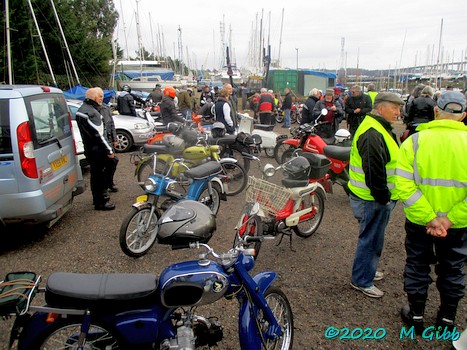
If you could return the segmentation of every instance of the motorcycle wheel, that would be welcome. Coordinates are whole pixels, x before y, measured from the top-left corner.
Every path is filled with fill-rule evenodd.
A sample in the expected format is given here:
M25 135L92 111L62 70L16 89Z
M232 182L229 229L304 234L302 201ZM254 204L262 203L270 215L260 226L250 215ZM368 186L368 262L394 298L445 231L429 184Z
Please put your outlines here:
M284 118L284 117L282 113L277 113L276 111L275 115L275 119L277 123L282 123Z
M302 118L302 114L300 112L296 112L296 122L299 124L301 124Z
M233 247L235 247L238 245L240 238L246 235L255 237L259 237L263 236L262 222L260 217L258 215L254 215L250 216L250 215L243 213L241 219L242 224L250 220L246 225L241 227L235 237ZM257 259L261 246L261 242L253 242L244 247L249 248L255 248L255 253L254 258Z
M231 196L238 194L244 190L247 184L248 179L246 172L240 164L231 162L233 163L222 163L223 173L224 177L223 180L227 185L226 191L226 195Z
M132 207L131 211L123 221L120 230L119 239L120 247L125 254L131 257L137 258L146 254L156 241L158 230L157 222L159 218L159 214L156 210L150 219L149 217L151 208L138 208ZM148 229L144 231L144 229L149 219L150 220Z
M267 338L266 334L268 330L269 323L260 310L258 317L259 323L261 326L262 335L265 340L264 349L269 350L277 349L282 350L286 350L293 349L293 338L294 334L293 313L288 299L285 294L280 288L274 287L269 287L266 291L264 295L268 305L270 308L282 330L283 334L279 339L273 340Z
M290 123L293 124L297 122L297 112L295 111L291 111L290 118Z
M246 172L247 174L250 168L250 160L244 157L243 157L242 153L238 150L227 147L226 147L221 151L220 158L224 158L228 157L236 159L240 165L242 165Z
M311 208L315 211L314 215L310 218L306 220L300 221L293 229L298 236L305 238L307 238L313 235L319 227L323 217L324 211L324 198L323 194L319 191L315 191L313 194L307 195L302 198L302 208Z
M280 139L276 144L274 148L274 157L276 161L279 164L283 164L281 163L282 159L282 156L285 151L293 147L289 145L284 145L283 142L288 139Z
M275 154L275 149L271 148L264 148L264 151L267 157L272 158L274 158Z
M199 196L196 200L204 204L212 211L214 215L217 215L220 205L220 198L222 191L218 183L214 182L211 183L212 187L212 197L210 196L209 191L208 184L206 184L203 190Z
M283 164L288 161L297 156L296 152L298 150L294 148L290 148L283 152L281 159L281 163L278 164ZM302 151L298 151L300 154L301 152Z
M144 191L144 184L145 182L153 172L153 158L151 157L147 157L149 158L144 159L137 172L137 178L138 184ZM156 173L162 174L166 174L166 169L167 163L164 161L159 159L157 160L156 169Z
M78 347L78 341L81 330L82 318L70 316L66 319L57 321L41 335L39 339L30 347L31 350L48 349L74 349ZM110 349L114 350L122 348L117 339L111 332L104 327L96 324L91 323L88 334L86 338L86 342L85 349Z

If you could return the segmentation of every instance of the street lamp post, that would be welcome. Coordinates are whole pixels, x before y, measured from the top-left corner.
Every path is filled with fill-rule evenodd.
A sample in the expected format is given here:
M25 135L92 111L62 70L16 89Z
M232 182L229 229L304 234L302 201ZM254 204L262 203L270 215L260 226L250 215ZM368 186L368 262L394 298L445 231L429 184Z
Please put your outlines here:
M296 53L296 69L298 70L299 65L298 64L298 50L300 49L296 48L295 47Z

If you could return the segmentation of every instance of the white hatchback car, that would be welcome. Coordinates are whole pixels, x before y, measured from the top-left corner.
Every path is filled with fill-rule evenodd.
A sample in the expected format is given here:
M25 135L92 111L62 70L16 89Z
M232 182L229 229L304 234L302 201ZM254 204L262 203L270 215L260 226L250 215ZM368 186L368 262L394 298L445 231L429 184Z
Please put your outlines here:
M146 118L115 114L113 115L117 136L117 145L115 148L117 152L127 152L134 146L142 146L150 138L154 135L155 127L153 121L149 122ZM82 104L82 100L76 100L68 99L67 103L72 115L72 120L75 120L76 112ZM77 149L81 146L78 143L81 138L81 134L80 136L75 138ZM74 133L80 130L78 129L74 129Z

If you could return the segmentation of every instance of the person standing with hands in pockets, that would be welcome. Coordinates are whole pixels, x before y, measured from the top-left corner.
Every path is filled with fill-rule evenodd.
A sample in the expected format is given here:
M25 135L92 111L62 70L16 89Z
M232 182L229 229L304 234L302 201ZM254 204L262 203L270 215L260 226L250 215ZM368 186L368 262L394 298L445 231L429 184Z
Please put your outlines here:
M436 263L435 272L437 276L436 285L440 295L440 306L437 313L436 326L453 331L458 304L465 294L464 267L467 255L467 127L461 122L465 118L466 98L459 92L447 91L438 98L434 111L435 120L419 125L416 132L402 143L396 171L396 185L400 199L403 201L406 218L405 226L406 234L405 247L407 256L404 271L404 289L407 294L408 304L402 308L401 315L404 322L410 326L414 326L416 334L424 331L424 314L429 285L432 281L430 265Z
M396 136L392 130L392 125L397 119L404 101L394 93L382 92L377 95L372 111L364 119L356 131L351 147L349 171L350 179L349 184L351 208L355 217L359 223L359 236L352 271L351 286L366 295L373 298L380 298L385 294L374 285L374 281L383 279L383 272L376 271L383 248L385 231L392 211L395 206L397 198L395 187L395 172L399 150Z

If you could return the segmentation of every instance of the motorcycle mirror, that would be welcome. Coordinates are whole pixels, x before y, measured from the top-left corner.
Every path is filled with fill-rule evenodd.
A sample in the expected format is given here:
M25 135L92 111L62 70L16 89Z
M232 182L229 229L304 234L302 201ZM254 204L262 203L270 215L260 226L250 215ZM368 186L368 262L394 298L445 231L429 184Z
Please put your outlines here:
M328 110L325 108L324 107L321 111L321 115L326 116L328 114Z
M264 175L268 177L270 177L274 175L276 170L276 168L271 164L266 164L263 170Z

